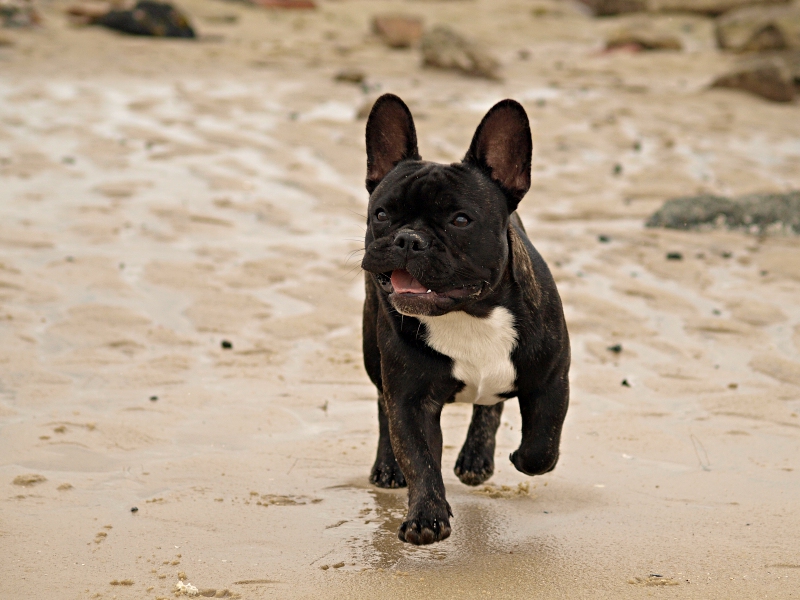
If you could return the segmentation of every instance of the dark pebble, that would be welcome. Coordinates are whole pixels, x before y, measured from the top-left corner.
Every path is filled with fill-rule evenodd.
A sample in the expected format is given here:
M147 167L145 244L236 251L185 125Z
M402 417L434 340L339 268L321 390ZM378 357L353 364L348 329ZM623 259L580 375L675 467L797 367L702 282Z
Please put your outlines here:
M681 260L684 258L683 257L682 253L678 252L669 252L665 257L669 260Z
M227 340L222 340L221 344L221 348L226 350L234 348L233 347L233 343Z
M154 395L149 398L150 400L150 401L154 402L158 400L158 396L157 396Z
M629 383L627 379L623 379L621 385L625 387L632 387L630 383Z
M623 348L621 344L617 344L607 347L607 350L612 352L618 354L622 352Z
M598 237L598 241L602 243L609 243L611 240L609 236L605 235L599 235Z
M618 176L622 174L623 170L623 166L620 164L616 164L613 169L613 174Z
M732 252L726 251L722 253L722 257L727 259L732 257Z
M134 506L129 510L133 513L134 513L138 512L139 508Z

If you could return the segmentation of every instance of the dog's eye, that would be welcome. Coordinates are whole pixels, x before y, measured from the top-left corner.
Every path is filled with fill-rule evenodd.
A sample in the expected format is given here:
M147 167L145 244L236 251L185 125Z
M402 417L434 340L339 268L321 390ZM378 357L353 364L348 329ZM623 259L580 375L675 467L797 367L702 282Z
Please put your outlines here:
M377 221L384 222L388 221L388 216L385 211L381 210L378 210L375 216Z
M472 221L467 216L463 214L459 214L453 219L452 224L458 227L465 227Z

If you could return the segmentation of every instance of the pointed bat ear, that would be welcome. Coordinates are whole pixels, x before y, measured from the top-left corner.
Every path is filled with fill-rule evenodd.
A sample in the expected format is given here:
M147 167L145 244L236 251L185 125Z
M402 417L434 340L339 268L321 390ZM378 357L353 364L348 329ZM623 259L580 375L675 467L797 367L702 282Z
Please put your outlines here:
M528 117L523 107L515 101L506 99L496 104L485 116L478 127L463 162L475 165L483 171L503 190L509 201L509 212L513 212L530 187L531 181L532 140Z
M392 94L385 94L376 101L370 113L366 128L367 169L366 187L370 195L385 176L400 162L407 159L420 160L414 123L409 109L400 98Z

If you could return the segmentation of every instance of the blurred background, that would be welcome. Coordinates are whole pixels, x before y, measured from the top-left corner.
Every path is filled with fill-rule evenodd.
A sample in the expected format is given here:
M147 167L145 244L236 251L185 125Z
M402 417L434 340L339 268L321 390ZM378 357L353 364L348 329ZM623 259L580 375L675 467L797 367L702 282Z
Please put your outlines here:
M798 579L800 405L800 3L775 0L186 0L173 4L0 0L0 502L0 597L163 598L198 593L205 597L639 598L645 595L715 598L792 598ZM445 481L454 515L452 538L431 548L410 548L395 538L405 507L405 491L376 490L367 481L377 442L376 394L361 365L362 254L366 203L364 127L373 100L386 91L401 95L415 116L422 158L442 162L460 161L482 115L507 96L524 104L534 135L533 185L519 209L533 242L548 261L564 301L573 346L572 397L557 470L540 478L525 478L505 459L520 441L516 400L507 401L491 484L475 489L461 485L451 471L471 417L469 406L448 406L443 417Z

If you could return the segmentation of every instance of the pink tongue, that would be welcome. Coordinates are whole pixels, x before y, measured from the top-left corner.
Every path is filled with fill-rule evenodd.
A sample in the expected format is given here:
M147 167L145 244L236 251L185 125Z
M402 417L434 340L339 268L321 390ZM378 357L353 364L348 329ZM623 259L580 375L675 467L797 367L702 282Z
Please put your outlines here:
M395 293L426 293L427 289L419 282L406 270L396 270L392 272L391 278L391 282L394 289Z

